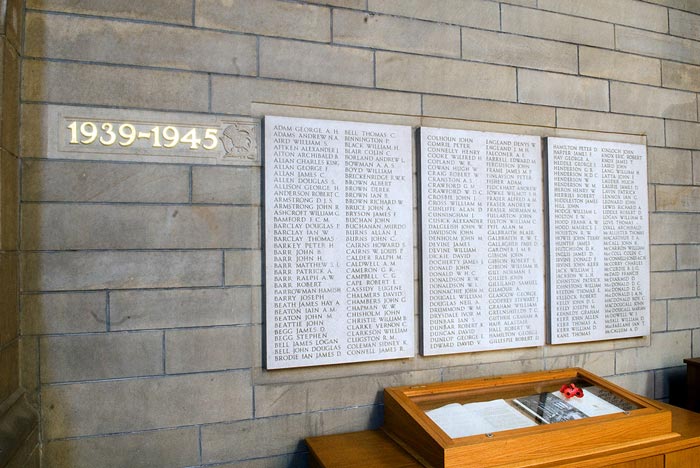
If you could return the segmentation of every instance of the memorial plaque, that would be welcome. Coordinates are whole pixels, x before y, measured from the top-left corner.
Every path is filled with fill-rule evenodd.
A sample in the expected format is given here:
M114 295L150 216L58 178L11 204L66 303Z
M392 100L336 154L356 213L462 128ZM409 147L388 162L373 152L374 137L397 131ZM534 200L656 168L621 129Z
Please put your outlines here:
M550 234L550 337L553 344L642 336L650 332L648 215L646 147L642 145L555 138L547 138Z
M412 165L411 127L278 117L265 117L265 211L267 368L274 369L409 357L414 355L414 323Z
M544 275L542 165L541 140L537 137L430 128L421 128L422 265L423 279L423 354L431 355L544 345Z

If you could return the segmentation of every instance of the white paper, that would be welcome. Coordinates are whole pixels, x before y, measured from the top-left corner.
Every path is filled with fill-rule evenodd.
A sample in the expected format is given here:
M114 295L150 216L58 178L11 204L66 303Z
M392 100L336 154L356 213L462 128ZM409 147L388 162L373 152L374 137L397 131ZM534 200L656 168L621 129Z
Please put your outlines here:
M462 405L454 403L425 412L450 438L456 438L526 427L535 426L535 422L525 416L502 399L490 401L473 403Z
M580 398L574 397L568 399L559 392L552 393L557 397L565 401L582 412L591 417L623 412L623 410L588 391L584 391L584 396Z

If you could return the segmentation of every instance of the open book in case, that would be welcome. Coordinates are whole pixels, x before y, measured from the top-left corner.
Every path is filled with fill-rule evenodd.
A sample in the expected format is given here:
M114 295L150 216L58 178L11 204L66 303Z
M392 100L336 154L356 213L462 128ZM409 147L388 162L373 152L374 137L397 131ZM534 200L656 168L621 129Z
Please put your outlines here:
M504 466L527 459L539 463L579 457L679 437L671 430L672 414L661 405L633 394L582 369L573 368L560 370L414 386L385 388L385 432L426 466L443 468L470 466Z

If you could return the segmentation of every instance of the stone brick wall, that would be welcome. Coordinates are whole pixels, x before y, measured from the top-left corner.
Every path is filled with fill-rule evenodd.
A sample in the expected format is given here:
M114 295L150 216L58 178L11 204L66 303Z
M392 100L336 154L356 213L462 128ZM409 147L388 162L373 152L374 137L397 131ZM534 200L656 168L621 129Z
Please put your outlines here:
M697 113L700 82L700 7L692 0L307 0L27 0L21 66L21 238L21 313L23 381L41 415L44 467L258 467L305 466L304 437L378 427L382 420L381 389L387 386L575 366L581 366L641 394L664 400L672 399L676 381L683 378L683 358L700 355L700 124ZM111 109L126 118L137 109L261 118L271 114L644 142L648 143L651 253L652 336L637 339L269 372L262 367L261 167L242 167L57 160L40 143L47 135L46 106L52 104ZM14 368L18 339L0 334L0 373ZM16 151L6 145L2 155L3 183L12 185ZM13 260L17 247L3 218L2 256ZM10 380L0 379L0 403L18 384L13 369ZM16 267L3 267L2 288L11 283ZM15 206L3 187L2 208Z

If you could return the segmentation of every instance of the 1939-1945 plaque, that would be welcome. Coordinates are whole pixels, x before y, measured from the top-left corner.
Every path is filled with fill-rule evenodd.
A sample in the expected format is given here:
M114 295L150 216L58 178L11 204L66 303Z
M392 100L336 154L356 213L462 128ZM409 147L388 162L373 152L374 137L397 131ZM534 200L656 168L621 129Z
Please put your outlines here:
M411 127L269 116L265 118L265 223L267 368L274 369L408 357L414 354L413 216Z

